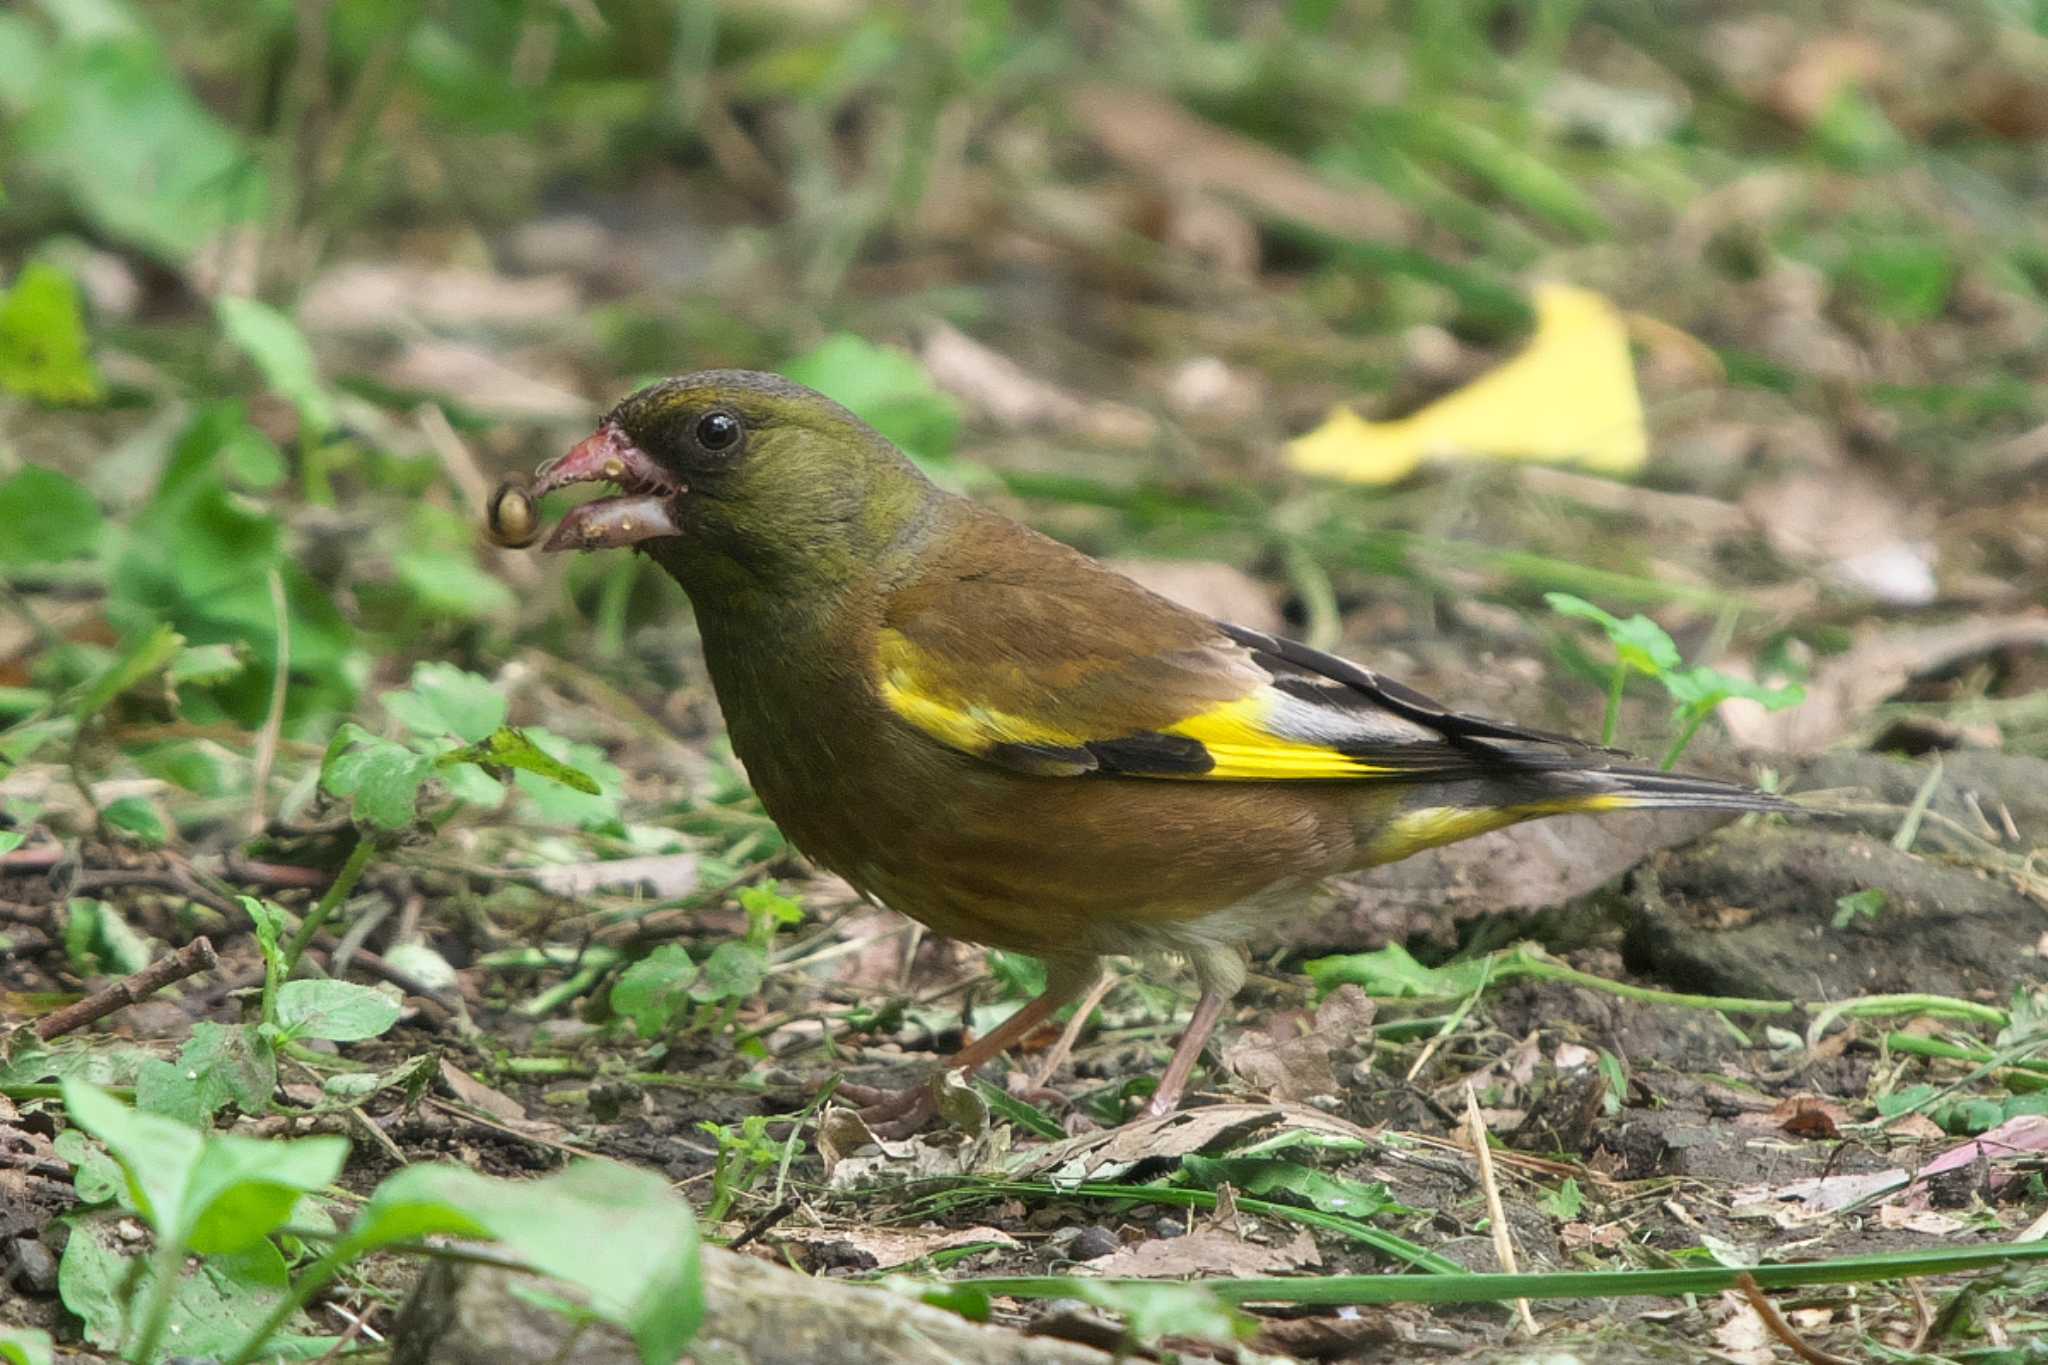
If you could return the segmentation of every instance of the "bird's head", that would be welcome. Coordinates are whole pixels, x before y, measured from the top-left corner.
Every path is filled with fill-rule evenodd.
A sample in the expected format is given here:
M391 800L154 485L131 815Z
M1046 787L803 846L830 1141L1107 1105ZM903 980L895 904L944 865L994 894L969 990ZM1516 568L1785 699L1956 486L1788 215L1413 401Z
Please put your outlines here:
M538 530L537 498L575 483L611 483L621 492L574 507L542 547L549 551L641 546L671 569L687 588L710 572L734 569L772 588L803 592L842 578L898 540L935 492L919 471L883 437L831 399L778 376L750 371L714 370L680 376L643 388L618 404L591 435L566 455L541 467L531 484L500 491L491 512L493 534L503 543L529 543Z

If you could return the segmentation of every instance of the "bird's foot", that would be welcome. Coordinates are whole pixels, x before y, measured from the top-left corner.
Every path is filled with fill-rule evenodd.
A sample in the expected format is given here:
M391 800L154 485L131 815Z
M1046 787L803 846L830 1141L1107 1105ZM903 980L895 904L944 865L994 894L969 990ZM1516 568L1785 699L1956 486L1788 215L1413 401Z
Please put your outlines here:
M841 1082L834 1096L853 1105L857 1115L877 1138L891 1141L909 1137L937 1115L936 1077L902 1089L863 1086Z

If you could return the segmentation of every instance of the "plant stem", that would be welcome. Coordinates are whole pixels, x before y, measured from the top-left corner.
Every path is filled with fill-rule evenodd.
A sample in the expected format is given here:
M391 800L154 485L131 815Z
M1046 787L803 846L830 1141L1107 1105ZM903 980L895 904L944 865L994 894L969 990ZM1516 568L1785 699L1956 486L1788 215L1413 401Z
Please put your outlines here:
M1609 687L1603 721L1601 741L1603 745L1612 746L1617 730L1618 716L1629 666L1625 662L1617 661Z
M300 1310L358 1254L358 1249L345 1242L337 1244L293 1281L287 1294L227 1359L226 1365L247 1365L293 1314Z
M184 1248L180 1242L160 1232L157 1245L151 1260L151 1283L141 1335L125 1353L127 1359L136 1362L154 1361L168 1325L173 1296L184 1258Z
M352 892L378 850L379 842L375 836L364 832L335 880L321 899L307 915L285 951L285 977L290 976L302 955L326 919Z
M1665 755L1660 765L1661 769L1667 771L1671 769L1688 746L1710 712L1706 711L1694 711L1688 718L1674 742Z

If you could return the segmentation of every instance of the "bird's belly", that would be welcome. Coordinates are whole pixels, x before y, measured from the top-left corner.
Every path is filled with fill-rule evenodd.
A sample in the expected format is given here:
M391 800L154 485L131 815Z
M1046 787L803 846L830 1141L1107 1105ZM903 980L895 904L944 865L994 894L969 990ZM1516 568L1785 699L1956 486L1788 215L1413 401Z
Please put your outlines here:
M1354 804L1331 787L1024 776L946 752L913 751L911 760L842 771L830 762L802 763L786 748L774 761L749 767L766 807L799 848L884 904L948 936L1052 957L1181 947L1187 936L1240 938L1257 914L1272 911L1286 891L1300 891L1359 862Z

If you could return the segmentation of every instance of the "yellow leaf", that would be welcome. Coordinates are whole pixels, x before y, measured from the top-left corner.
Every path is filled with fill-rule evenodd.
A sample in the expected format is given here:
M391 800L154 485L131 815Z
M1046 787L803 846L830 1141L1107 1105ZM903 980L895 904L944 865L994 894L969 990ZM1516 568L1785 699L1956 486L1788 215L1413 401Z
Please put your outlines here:
M1524 351L1468 385L1402 419L1372 423L1339 406L1322 425L1287 444L1288 461L1299 470L1367 484L1393 483L1413 472L1424 460L1490 458L1572 464L1616 476L1639 472L1647 457L1647 437L1624 318L1604 296L1573 286L1543 283L1534 289L1535 331Z

